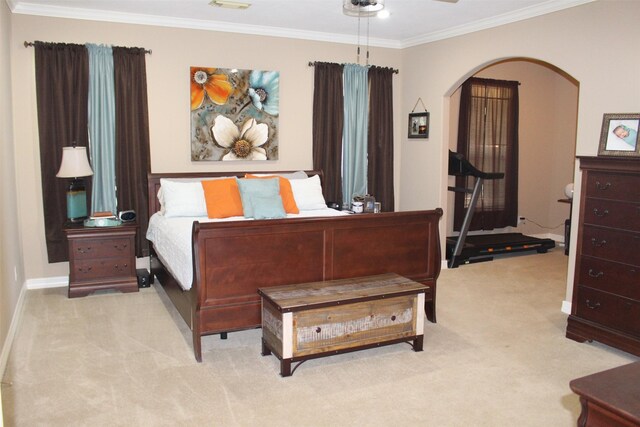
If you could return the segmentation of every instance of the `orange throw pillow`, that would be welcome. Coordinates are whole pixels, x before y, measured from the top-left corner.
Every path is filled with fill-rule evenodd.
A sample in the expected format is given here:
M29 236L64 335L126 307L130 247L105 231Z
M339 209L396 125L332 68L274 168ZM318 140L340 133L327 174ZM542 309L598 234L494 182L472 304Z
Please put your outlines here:
M243 216L243 210L242 203L237 183L235 178L229 178L227 179L222 179L202 181L206 204L208 217L211 218L223 218L235 216Z
M292 188L290 183L288 179L278 176L258 176L249 174L245 174L245 178L250 179L268 179L276 177L279 178L280 193L285 211L285 212L293 214L298 214L299 210L294 198Z

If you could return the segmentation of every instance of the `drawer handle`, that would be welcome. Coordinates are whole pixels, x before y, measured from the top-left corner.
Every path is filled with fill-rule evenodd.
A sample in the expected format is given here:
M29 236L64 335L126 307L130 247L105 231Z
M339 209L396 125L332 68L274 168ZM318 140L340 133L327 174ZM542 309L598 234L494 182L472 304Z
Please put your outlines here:
M588 273L590 277L597 278L601 277L605 274L601 271L595 273L594 270L590 269L589 269Z
M598 247L602 247L608 242L605 240L598 241L596 238L592 238L591 241L592 245Z
M601 306L599 302L597 302L594 304L593 305L589 299L587 299L586 302L586 306L590 309L595 309Z
M609 214L609 211L605 209L604 211L600 212L598 208L594 208L593 211L594 215L598 217L603 217Z
M595 185L598 190L606 190L611 187L611 183L609 182L603 185L598 181L596 181Z
M392 315L391 318L392 321L395 321L396 320L396 316L394 315Z
M319 327L317 327L315 331L316 333L320 333L321 332L321 328Z
M119 245L118 244L114 245L114 247L115 249L120 251L126 249L128 245L127 244Z
M86 247L86 249L84 249L81 247L80 247L76 250L80 253L87 253L91 251L93 249L90 247Z
M78 268L78 270L80 273L89 273L92 269L92 267L83 268L82 267Z
M115 264L114 267L114 269L118 270L120 272L127 270L128 264L124 264L121 268L118 264Z

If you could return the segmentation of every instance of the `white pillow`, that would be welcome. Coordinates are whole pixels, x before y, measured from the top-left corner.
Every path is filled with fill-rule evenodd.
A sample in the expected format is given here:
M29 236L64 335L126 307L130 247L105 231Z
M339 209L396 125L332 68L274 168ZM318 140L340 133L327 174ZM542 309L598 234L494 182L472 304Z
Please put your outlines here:
M207 216L207 210L203 187L200 180L191 182L181 182L168 179L161 179L161 191L160 200L162 204L162 211L166 217L195 216L193 217Z
M327 207L323 194L320 179L318 175L315 175L306 179L292 179L290 182L295 200L299 210L315 210L328 208Z
M249 174L260 177L269 176L277 176L285 178L290 180L295 179L304 179L308 178L308 175L303 171L295 171L297 172L285 173L260 173L246 172Z

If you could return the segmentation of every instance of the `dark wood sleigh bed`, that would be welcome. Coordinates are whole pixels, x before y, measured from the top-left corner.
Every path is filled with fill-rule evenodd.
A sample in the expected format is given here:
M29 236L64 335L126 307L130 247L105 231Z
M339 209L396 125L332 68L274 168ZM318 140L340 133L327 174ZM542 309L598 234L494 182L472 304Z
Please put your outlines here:
M425 310L429 321L436 322L436 283L441 267L441 256L438 224L443 212L439 208L434 210L369 214L358 214L336 217L293 218L273 220L195 223L192 230L193 282L191 290L185 291L171 275L155 252L151 243L151 279L157 278L168 296L191 329L195 356L198 361L202 361L201 336L217 334L260 327L261 323L261 301L256 289L263 287L364 276L393 272L429 286L425 300ZM149 216L161 209L157 196L161 178L186 178L230 176L244 177L245 172L218 172L214 173L154 173L148 175L149 201ZM321 175L319 171L307 171L308 176Z

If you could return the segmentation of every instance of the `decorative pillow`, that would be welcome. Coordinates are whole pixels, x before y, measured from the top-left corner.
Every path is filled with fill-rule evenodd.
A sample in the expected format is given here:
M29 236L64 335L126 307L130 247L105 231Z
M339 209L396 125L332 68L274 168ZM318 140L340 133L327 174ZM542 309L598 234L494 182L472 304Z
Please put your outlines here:
M243 215L243 208L236 177L218 180L206 181L201 182L205 197L207 214L209 218L223 218Z
M289 180L280 176L259 176L250 174L246 174L244 178L251 179L267 179L278 178L279 180L280 195L282 199L282 203L284 207L286 213L294 214L298 214L299 210L296 204L291 187Z
M318 175L315 175L306 179L301 179L291 180L290 182L295 200L299 210L312 210L325 209L327 206L322 191L320 179Z
M179 182L166 179L161 179L161 186L162 194L160 199L162 204L162 211L166 217L193 216L207 216L207 208L202 185L199 181L193 182Z
M256 195L262 197L279 197L280 190L279 179L275 178L269 179L241 179L237 180L239 190L245 218L254 218L253 207L251 203L251 198Z
M190 186L183 186L183 184L195 183L199 188L201 196L201 204L205 207L203 215L196 215L199 216L206 216L206 204L200 183L203 181L223 179L228 179L233 177L227 176L225 177L210 177L202 178L204 177L192 178L161 178L161 185L158 191L157 196L160 203L160 212L166 215L166 203L163 187L167 187L167 185L178 184L174 186L180 193L185 188ZM174 216L183 216L181 215L171 215ZM186 216L195 216L193 215L183 215ZM180 202L181 206L184 203Z
M255 219L267 219L286 218L286 214L281 197L279 195L266 197L259 195L253 195L250 197L250 201L253 211L253 215Z

